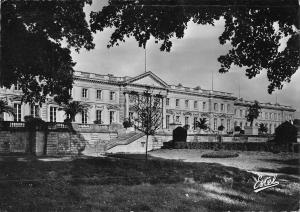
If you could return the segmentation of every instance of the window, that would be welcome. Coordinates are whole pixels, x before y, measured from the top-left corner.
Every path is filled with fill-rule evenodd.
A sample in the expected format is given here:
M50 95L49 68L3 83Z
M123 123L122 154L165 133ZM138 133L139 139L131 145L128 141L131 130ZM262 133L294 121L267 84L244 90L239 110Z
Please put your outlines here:
M129 112L129 119L132 120L133 120L133 112Z
M224 121L224 119L221 119L221 125L224 126L225 126Z
M166 115L166 128L169 129L170 119L170 115Z
M88 98L88 89L84 88L82 88L82 97L84 98Z
M185 107L188 108L189 106L189 100L185 100Z
M14 104L14 113L15 111L14 121L20 122L21 120L22 115L21 110L21 104Z
M217 118L214 118L214 130L217 130Z
M179 99L176 99L176 107L179 107Z
M110 123L111 125L114 121L115 123L115 111L110 111Z
M273 113L270 113L270 119L273 119Z
M224 109L224 104L221 104L221 110L223 113Z
M243 117L243 110L240 110L240 117Z
M96 110L96 120L100 122L101 124L102 118L102 111L100 110Z
M112 91L110 93L110 100L115 100L115 97L116 93Z
M206 102L203 102L203 111L207 110L206 109Z
M34 117L39 117L39 106L37 105L31 104L30 111L30 115Z
M266 111L265 115L265 119L268 119L268 113Z
M97 90L96 93L96 98L98 99L102 99L102 90Z
M166 105L169 106L170 100L169 98L166 98Z
M235 115L237 115L237 109L234 110Z
M56 112L57 108L55 107L50 107L50 122L56 122Z
M227 107L227 111L229 114L231 107L230 109L230 104L228 104Z
M195 130L196 128L197 119L199 118L195 117L194 116L194 121L193 124Z
M185 125L189 125L189 117L185 117Z
M14 90L18 90L18 91L22 90L20 84L18 82L16 85L15 83Z
M82 122L83 124L87 124L87 111L86 110L82 112Z
M214 103L214 111L218 111L218 103Z
M198 102L196 101L194 101L194 107L195 109L198 108Z
M180 116L176 116L176 121L177 123L180 122Z
M230 124L231 125L230 119L227 119L227 130L228 132L231 128Z

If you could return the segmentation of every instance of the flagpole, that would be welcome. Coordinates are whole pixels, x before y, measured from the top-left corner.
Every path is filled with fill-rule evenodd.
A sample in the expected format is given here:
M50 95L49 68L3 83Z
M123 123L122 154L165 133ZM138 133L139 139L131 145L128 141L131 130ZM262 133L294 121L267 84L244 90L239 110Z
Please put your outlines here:
M213 87L213 82L214 84L213 77L213 71L211 72L212 74L212 92L214 88Z
M146 42L145 44L145 51L144 52L145 56L144 54L145 60L145 73L146 71L146 61L147 63L146 56Z

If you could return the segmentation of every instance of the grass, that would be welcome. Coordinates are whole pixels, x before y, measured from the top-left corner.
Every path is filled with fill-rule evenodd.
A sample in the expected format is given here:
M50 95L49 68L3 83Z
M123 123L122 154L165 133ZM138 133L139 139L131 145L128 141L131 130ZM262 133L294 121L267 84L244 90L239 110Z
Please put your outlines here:
M55 161L55 159L48 161L43 161L32 158L28 161L22 161L12 160L0 161L0 211L102 211L202 211L235 210L298 210L299 189L297 182L282 183L277 187L258 193L253 193L253 183L252 174L233 167L227 167L219 164L197 163L186 163L178 161L157 159L150 157L146 167L142 156L138 155L124 156L117 155L113 158L76 158L69 160Z
M238 157L239 155L238 153L230 151L218 150L220 151L212 151L204 154L200 157L207 158L227 158Z

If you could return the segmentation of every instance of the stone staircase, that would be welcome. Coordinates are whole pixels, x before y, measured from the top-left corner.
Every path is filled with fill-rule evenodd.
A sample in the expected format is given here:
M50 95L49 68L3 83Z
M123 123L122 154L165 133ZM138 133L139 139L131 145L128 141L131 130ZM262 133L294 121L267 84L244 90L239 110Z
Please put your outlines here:
M144 136L145 134L141 132L130 132L128 133L119 135L119 136L109 141L105 144L104 150L106 151L116 146L121 145L126 145L131 143Z

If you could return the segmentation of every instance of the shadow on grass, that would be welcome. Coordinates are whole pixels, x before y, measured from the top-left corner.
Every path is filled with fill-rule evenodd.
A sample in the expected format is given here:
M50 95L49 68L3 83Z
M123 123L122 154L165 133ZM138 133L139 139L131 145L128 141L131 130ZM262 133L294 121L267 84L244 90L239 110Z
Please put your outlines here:
M290 159L286 160L280 159L282 160L276 159L263 159L263 161L275 163L280 164L291 165L300 166L300 158L298 159Z
M132 155L126 159L118 157L110 158L78 158L68 161L42 161L34 159L26 161L12 161L0 162L0 209L9 210L72 210L79 208L83 211L95 210L104 211L130 211L129 209L137 211L181 211L232 210L257 210L261 209L276 210L289 210L294 209L294 194L285 195L281 192L274 190L259 194L253 193L253 174L231 167L227 167L219 164L203 163L186 163L178 161L150 158L146 166L142 155L136 156ZM283 203L273 208L274 200ZM259 203L265 206L259 208ZM290 206L285 205L288 201Z
M300 176L300 168L298 167L283 167L281 168L276 168L278 169L274 168L275 169L269 168L271 169L267 168L259 168L258 171L263 172L281 173L284 174L296 175Z

